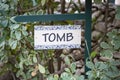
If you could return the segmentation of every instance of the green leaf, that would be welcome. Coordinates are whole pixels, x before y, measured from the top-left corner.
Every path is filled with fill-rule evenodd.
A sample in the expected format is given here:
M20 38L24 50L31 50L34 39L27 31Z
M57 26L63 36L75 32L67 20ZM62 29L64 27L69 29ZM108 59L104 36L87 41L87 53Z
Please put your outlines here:
M111 39L114 39L115 35L116 37L117 31L116 29L113 29L112 32L108 32L107 35L111 41Z
M94 0L94 2L97 4L99 4L103 1L101 0Z
M11 30L19 28L20 25L18 24L12 24L10 27Z
M65 68L65 71L69 73L70 73L70 69L69 68Z
M8 23L8 20L5 20L1 22L1 23L3 27L7 27Z
M93 58L98 54L96 53L98 52L94 51L90 54L92 59Z
M108 49L112 47L111 46L105 42L103 42L99 45L104 49Z
M39 80L37 79L39 78L36 77L32 78L32 80Z
M73 74L76 70L76 64L74 63L73 62L70 66L70 68Z
M120 6L117 6L117 12L115 16L116 19L120 20Z
M94 73L91 71L89 71L85 74L88 75L88 79L90 80L94 80L93 77L94 77Z
M22 71L21 76L22 76L24 80L28 80L27 79L25 72Z
M72 77L68 80L76 80L76 79L74 76L70 76Z
M22 71L23 70L18 70L16 74L17 78L18 77L21 75Z
M33 57L33 62L36 63L37 63L37 59L35 55Z
M21 40L21 32L19 31L15 31L15 35L17 40Z
M69 80L70 78L69 74L65 72L63 72L60 77L63 79L61 80Z
M45 6L46 0L41 0L42 7L44 4Z
M113 52L109 50L104 50L100 53L101 55L102 56L108 58L113 58Z
M19 64L19 68L22 69L23 69L23 62L22 60Z
M59 78L58 74L55 74L54 76L54 80L59 80Z
M114 45L114 49L120 49L120 40L114 40L112 41L113 43L112 44Z
M9 46L10 44L11 49L15 49L17 46L17 40L10 39L9 42Z
M17 46L17 41L13 41L12 49L15 49Z
M1 47L4 47L5 43L5 41L1 42L0 41L0 49L3 49Z
M110 63L115 66L119 66L120 65L120 61L118 60L111 60L111 62ZM118 52L118 54L119 54L119 53Z
M43 74L45 73L45 69L42 65L38 64L39 72Z
M100 80L112 80L110 78L104 75L100 77Z
M0 47L4 46L5 44L5 36L2 36L0 39Z
M79 76L78 75L74 75L74 76L76 79L74 80L85 80L84 76L83 75Z
M95 65L95 67L101 70L103 70L107 68L107 65L105 63L101 62L96 62Z
M28 35L27 31L23 30L22 29L22 33L25 37L26 36Z
M9 5L4 3L0 3L0 10L4 10L5 11L9 10Z
M68 56L66 56L65 59L65 63L68 65L70 65L70 60Z
M87 60L86 65L87 67L91 69L94 69L94 64L92 62L88 61Z
M49 75L47 79L48 80L54 80L53 75Z
M99 67L99 69L101 69L102 70L107 68L107 65L104 63L102 61Z
M32 0L33 4L33 6L36 6L37 4L35 0Z

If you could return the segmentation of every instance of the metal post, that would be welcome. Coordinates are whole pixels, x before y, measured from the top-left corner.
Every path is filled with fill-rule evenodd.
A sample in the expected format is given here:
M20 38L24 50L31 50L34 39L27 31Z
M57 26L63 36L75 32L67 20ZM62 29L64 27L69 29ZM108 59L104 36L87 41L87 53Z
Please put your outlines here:
M91 16L92 2L92 0L86 0L86 4L85 2L86 6L86 8L85 13L86 17L85 21L86 19L85 24L86 22L85 26L86 24L85 29L85 37L87 45L85 48L85 63L86 65L86 60L89 56L90 53L88 52L91 52L91 22L92 24ZM85 65L85 72L87 72L89 70ZM88 48L89 51L87 51L87 46Z
M109 0L110 3L115 3L115 0Z

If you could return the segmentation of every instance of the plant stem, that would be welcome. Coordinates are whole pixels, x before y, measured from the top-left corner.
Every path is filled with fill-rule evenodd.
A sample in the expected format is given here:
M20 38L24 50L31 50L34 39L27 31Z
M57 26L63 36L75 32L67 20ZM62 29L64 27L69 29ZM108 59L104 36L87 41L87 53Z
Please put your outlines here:
M64 14L65 12L65 0L60 0L61 4L61 13Z
M120 74L115 76L111 79L114 80L120 77Z

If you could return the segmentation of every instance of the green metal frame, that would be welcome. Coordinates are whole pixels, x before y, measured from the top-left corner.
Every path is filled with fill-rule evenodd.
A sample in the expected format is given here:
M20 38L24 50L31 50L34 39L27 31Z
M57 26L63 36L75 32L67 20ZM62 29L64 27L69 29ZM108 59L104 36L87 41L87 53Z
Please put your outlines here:
M16 22L42 22L55 21L70 20L81 20L81 19L85 20L85 38L88 48L88 50L86 46L85 48L85 61L86 59L87 58L89 53L87 52L91 52L91 14L92 0L86 0L85 7L85 13L75 14L58 14L44 15L39 15L25 16L17 16L14 18ZM88 70L87 66L85 69L85 72L89 71ZM86 61L85 62L86 64Z
M44 15L38 15L24 16L17 16L14 18L16 22L44 22L55 21L70 20L81 20L81 19L85 20L85 39L88 46L88 49L87 48L86 46L85 49L85 61L86 59L87 58L89 53L88 52L89 49L89 52L91 52L91 14L92 0L86 0L85 7L85 13L75 14L58 14ZM89 71L88 70L87 66L85 69L85 72ZM85 62L86 64L86 61Z
M116 1L114 0L108 0L112 3L114 3Z

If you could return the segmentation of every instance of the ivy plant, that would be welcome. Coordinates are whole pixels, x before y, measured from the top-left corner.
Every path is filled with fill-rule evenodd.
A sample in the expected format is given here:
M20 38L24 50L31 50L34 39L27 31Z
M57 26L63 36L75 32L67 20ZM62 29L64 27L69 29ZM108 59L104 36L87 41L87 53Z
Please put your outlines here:
M99 61L94 63L92 60L87 60L86 62L86 66L91 69L91 70L86 73L88 76L88 80L119 80L120 78L120 71L118 67L116 67L120 65L120 64L119 60L120 61L118 58L117 60L113 58L114 53L119 52L120 48L120 40L119 29L113 29L112 31L107 33L108 40L107 38L106 42L101 42L100 47L102 48L100 52L101 53L98 53L94 55L92 53L91 56L92 58L96 56L95 55L99 54L106 59L107 59L107 60L103 62L104 61Z

